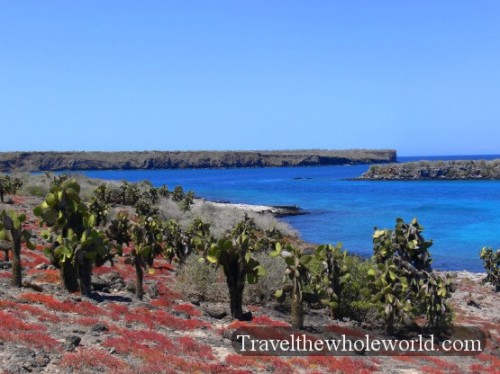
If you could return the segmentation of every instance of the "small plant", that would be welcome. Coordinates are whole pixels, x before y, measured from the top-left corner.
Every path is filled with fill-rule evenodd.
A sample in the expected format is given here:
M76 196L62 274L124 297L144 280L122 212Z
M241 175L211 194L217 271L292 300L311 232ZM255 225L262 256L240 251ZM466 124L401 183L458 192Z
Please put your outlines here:
M482 280L483 284L487 282L495 286L495 292L500 292L500 248L495 253L491 248L487 247L483 247L480 253L480 258L483 262L483 265L487 273L486 277Z
M172 194L171 199L176 202L180 202L184 199L185 195L185 194L182 187L180 186L176 186L173 191Z
M0 240L5 240L11 243L13 255L12 264L12 285L16 287L22 287L21 247L21 242L25 241L28 248L35 249L35 245L30 242L31 232L23 229L22 225L26 218L26 214L18 214L14 211L6 212L4 209L0 214Z
M181 210L185 212L190 210L194 202L195 195L192 191L188 191L180 203Z
M168 187L164 184L163 183L162 187L158 188L158 193L160 197L167 198L169 197L169 192Z

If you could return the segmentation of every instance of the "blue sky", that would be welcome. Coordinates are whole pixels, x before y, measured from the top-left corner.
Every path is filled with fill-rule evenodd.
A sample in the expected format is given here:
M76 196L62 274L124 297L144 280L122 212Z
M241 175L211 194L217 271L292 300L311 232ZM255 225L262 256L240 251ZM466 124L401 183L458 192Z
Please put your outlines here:
M196 150L326 148L395 148L402 155L500 154L500 1L352 1L189 1L131 1L121 0L51 1L19 1L0 1L0 151L31 150Z

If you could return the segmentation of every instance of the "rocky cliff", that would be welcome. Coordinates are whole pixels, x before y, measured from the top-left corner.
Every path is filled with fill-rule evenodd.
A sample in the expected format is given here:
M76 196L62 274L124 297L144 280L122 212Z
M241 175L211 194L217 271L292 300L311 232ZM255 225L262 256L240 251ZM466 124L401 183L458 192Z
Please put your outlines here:
M292 151L156 151L134 152L0 152L0 172L21 171L93 170L132 169L165 169L188 168L216 168L302 166L333 165L371 163L383 163L396 161L396 151L392 150L296 150Z
M480 180L482 179L487 180L500 179L500 159L488 161L484 160L443 161L423 161L397 164L377 165L372 165L369 170L357 179L360 180Z

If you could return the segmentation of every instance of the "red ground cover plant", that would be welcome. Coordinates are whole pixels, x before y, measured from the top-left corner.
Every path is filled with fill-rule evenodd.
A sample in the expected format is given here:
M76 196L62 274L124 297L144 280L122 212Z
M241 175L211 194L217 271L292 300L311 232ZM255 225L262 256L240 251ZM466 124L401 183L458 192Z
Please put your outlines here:
M32 323L31 324L27 323L20 319L15 317L11 312L0 311L0 340L14 342L18 343L21 342L31 347L38 348L43 348L48 350L52 350L57 348L59 344L56 340L45 333L46 329L44 325Z
M427 356L426 356L424 361L431 362L438 368L442 370L452 371L456 372L460 372L461 371L460 367L446 360L437 357Z
M105 351L93 348L82 348L84 347L78 349L78 351L73 353L65 353L61 359L60 366L72 369L78 371L78 370L89 369L97 371L101 371L108 370L116 372L124 372L129 367L125 362Z
M58 284L61 282L60 273L58 270L49 269L45 270L29 269L31 270L28 270L27 274L31 276L31 280L40 283L45 283Z
M210 346L197 343L194 339L190 337L185 336L177 339L177 343L180 347L183 353L187 353L188 355L198 357L204 359L212 360L216 358L212 355L212 350Z
M469 372L473 374L498 374L500 370L498 366L483 366L485 365L478 363L476 363L469 366Z
M87 326L93 326L99 322L100 322L100 320L96 318L88 317L84 317L80 318L77 318L73 319L73 323L83 326L89 327Z
M169 338L162 334L152 330L130 330L112 326L109 330L117 334L117 337L110 338L103 342L102 345L108 347L113 347L120 353L130 353L140 357L142 351L149 349L164 351L173 351L176 347L174 344Z
M162 310L152 310L143 307L139 307L128 311L124 318L127 323L139 323L145 325L151 329L162 326L177 330L190 330L200 328L210 328L210 324L194 319L186 319L178 318Z
M97 306L87 301L83 301L79 302L74 305L74 309L73 311L81 315L92 317L99 316L107 316L108 312Z
M0 309L6 309L13 308L17 308L17 307L19 304L13 301L0 299Z
M164 298L159 298L161 299L155 299L150 302L150 304L158 308L169 308L172 306L172 302Z
M9 272L0 272L0 278L4 278L7 279L12 277L12 274Z
M120 304L116 303L110 303L112 304L108 304L104 307L110 309L109 315L113 320L118 321L124 316L128 313L128 307L125 305Z
M58 316L53 313L48 312L41 308L37 306L25 304L18 304L17 307L18 310L25 312L32 316L34 316L41 322L46 322L57 323L61 322L62 319Z
M92 269L93 274L98 276L109 273L114 272L119 273L116 271L114 271L114 267L106 266L99 266L101 267L96 267Z
M177 311L186 313L191 316L194 317L196 317L201 316L201 312L192 305L190 304L178 304L173 307L174 310Z
M40 303L45 305L49 308L55 310L63 312L72 312L74 309L74 304L67 302L62 302L56 299L50 295L39 293L24 293L19 296L19 299L30 302L36 303Z
M45 331L46 329L44 325L38 324L29 324L20 319L15 317L12 312L7 312L2 310L0 313L0 328L5 330L12 331L20 331L18 330L27 331Z
M244 327L253 326L263 326L286 327L290 327L290 324L283 321L274 320L267 316L254 316L251 321L240 321L236 320L232 322L223 330L230 329L236 329Z
M266 370L269 368L273 368L273 373L291 373L294 371L292 365L288 362L281 358L276 356L244 356L237 354L232 354L227 356L225 362L230 367L245 367L258 369L262 370Z
M181 294L178 292L174 291L168 287L163 283L159 283L158 286L158 292L161 298L162 297L169 299L167 300L172 300L181 298Z

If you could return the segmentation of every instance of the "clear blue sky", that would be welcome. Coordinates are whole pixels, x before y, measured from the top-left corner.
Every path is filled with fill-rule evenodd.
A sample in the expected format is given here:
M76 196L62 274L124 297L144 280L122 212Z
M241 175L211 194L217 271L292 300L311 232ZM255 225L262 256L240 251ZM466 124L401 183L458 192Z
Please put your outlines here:
M0 5L0 151L31 150L192 150L325 148L395 148L402 155L500 154L500 1L477 0L377 1L305 1L228 1L150 0L4 1Z

